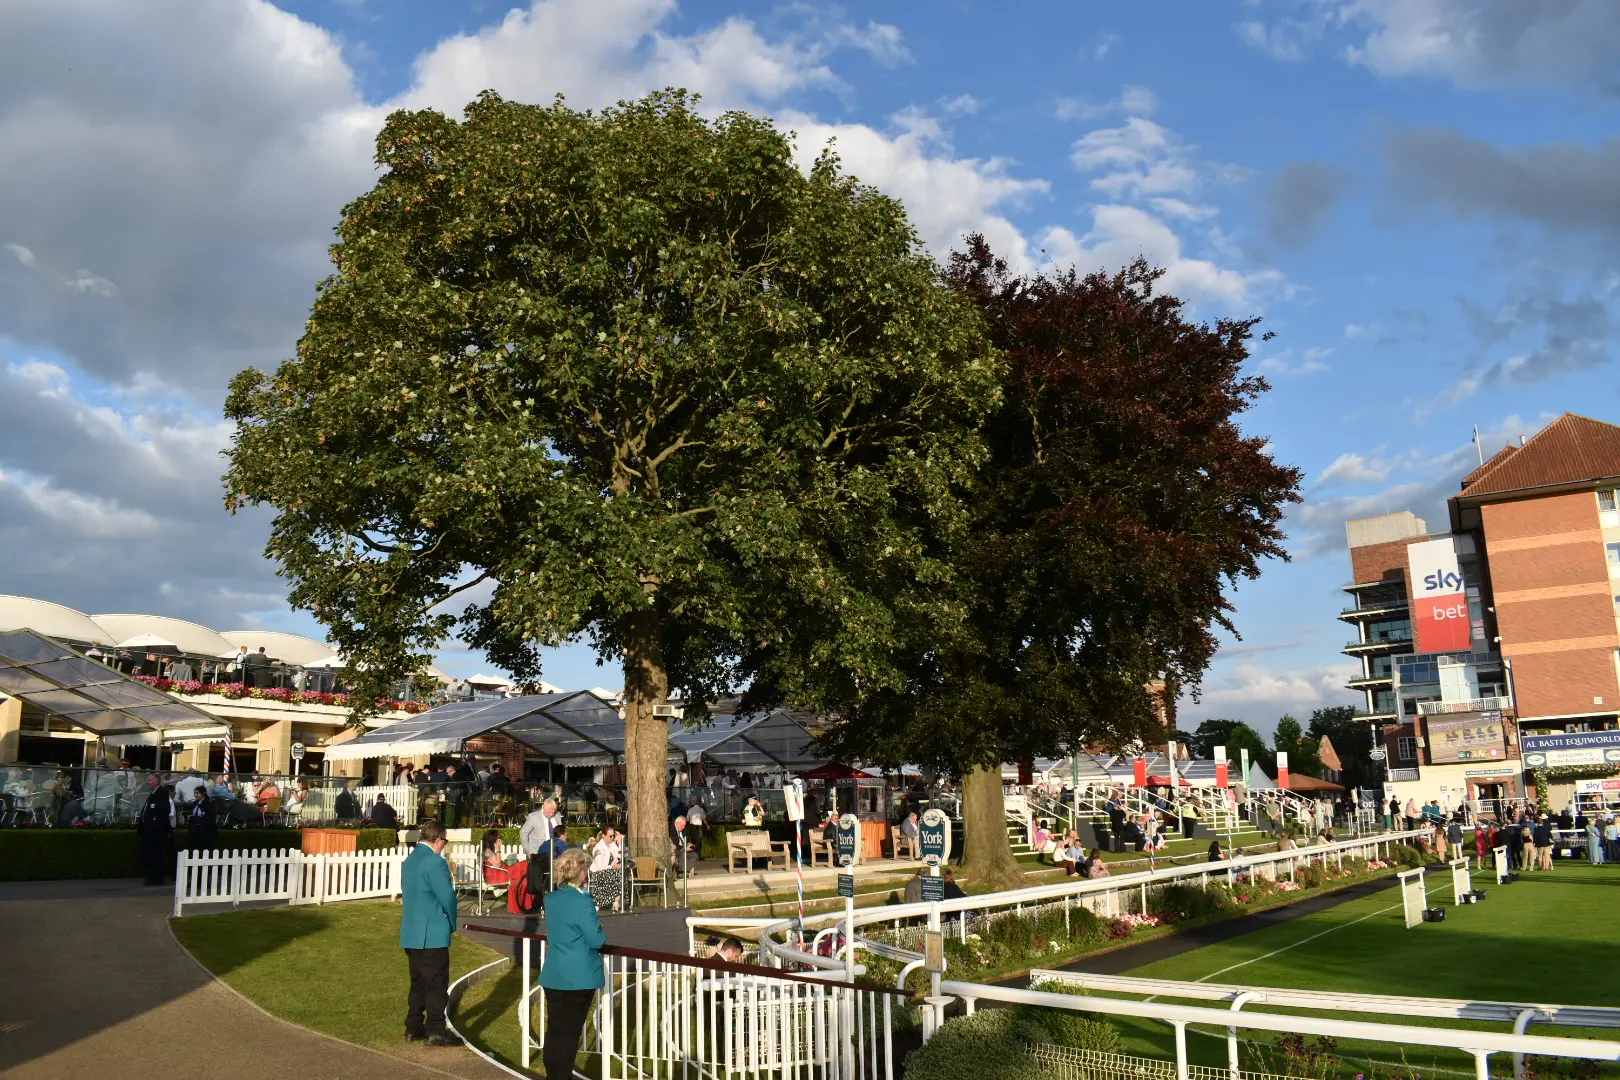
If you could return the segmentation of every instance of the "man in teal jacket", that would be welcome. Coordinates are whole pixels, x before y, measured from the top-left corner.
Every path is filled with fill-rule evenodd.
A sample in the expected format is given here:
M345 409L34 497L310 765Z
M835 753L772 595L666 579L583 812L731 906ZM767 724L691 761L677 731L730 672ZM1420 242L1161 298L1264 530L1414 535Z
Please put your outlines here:
M450 942L457 925L457 904L449 865L442 856L446 842L442 826L430 820L420 827L420 840L401 866L401 888L403 904L400 944L407 954L410 974L409 1006L405 1023L407 1040L425 1040L429 1045L448 1046L459 1045L461 1041L446 1031L446 1015Z

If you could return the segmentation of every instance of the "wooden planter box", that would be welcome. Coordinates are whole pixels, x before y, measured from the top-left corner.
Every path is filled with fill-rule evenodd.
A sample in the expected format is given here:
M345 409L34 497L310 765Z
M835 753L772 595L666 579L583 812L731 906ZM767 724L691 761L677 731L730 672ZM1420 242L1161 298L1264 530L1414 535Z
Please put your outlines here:
M358 832L354 830L334 829L318 829L312 828L302 830L302 851L306 854L357 852Z

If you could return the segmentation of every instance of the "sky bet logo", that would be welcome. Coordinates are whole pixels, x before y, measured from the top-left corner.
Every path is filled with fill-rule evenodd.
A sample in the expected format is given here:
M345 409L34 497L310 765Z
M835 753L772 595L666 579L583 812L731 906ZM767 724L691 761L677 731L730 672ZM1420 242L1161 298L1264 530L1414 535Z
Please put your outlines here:
M1449 593L1462 591L1464 583L1460 572L1440 570L1427 575L1422 579L1425 593L1445 592Z

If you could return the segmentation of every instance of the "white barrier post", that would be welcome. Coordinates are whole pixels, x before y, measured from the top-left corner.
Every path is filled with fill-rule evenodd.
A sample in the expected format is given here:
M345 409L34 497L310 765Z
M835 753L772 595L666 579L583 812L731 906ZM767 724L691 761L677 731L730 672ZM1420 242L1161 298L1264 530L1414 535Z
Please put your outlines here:
M1471 879L1468 860L1464 858L1451 861L1450 866L1452 874L1454 905L1459 906L1463 904L1463 896L1472 892Z
M1401 885L1405 926L1409 929L1421 923L1423 911L1427 907L1426 890L1424 883L1425 868L1421 867L1415 869L1401 872L1397 875Z

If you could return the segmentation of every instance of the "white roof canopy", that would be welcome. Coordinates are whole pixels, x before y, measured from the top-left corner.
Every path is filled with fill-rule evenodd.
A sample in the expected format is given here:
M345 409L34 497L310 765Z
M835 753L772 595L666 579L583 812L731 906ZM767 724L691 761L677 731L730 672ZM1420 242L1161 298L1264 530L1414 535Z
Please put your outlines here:
M326 761L436 754L461 754L469 740L492 733L508 735L543 757L562 764L603 764L623 759L625 726L616 709L585 691L449 703L324 750Z
M752 768L777 766L790 770L797 770L820 764L827 760L825 755L814 753L811 734L804 723L787 710L776 710L752 716L716 716L711 724L701 729L672 731L669 742L691 762L701 761L706 765L723 768Z
M164 647L141 639L146 638L166 642L183 653L191 656L217 658L234 651L229 642L213 630L189 621L161 616L138 614L99 614L94 616L96 623L113 635L115 643L132 649Z

